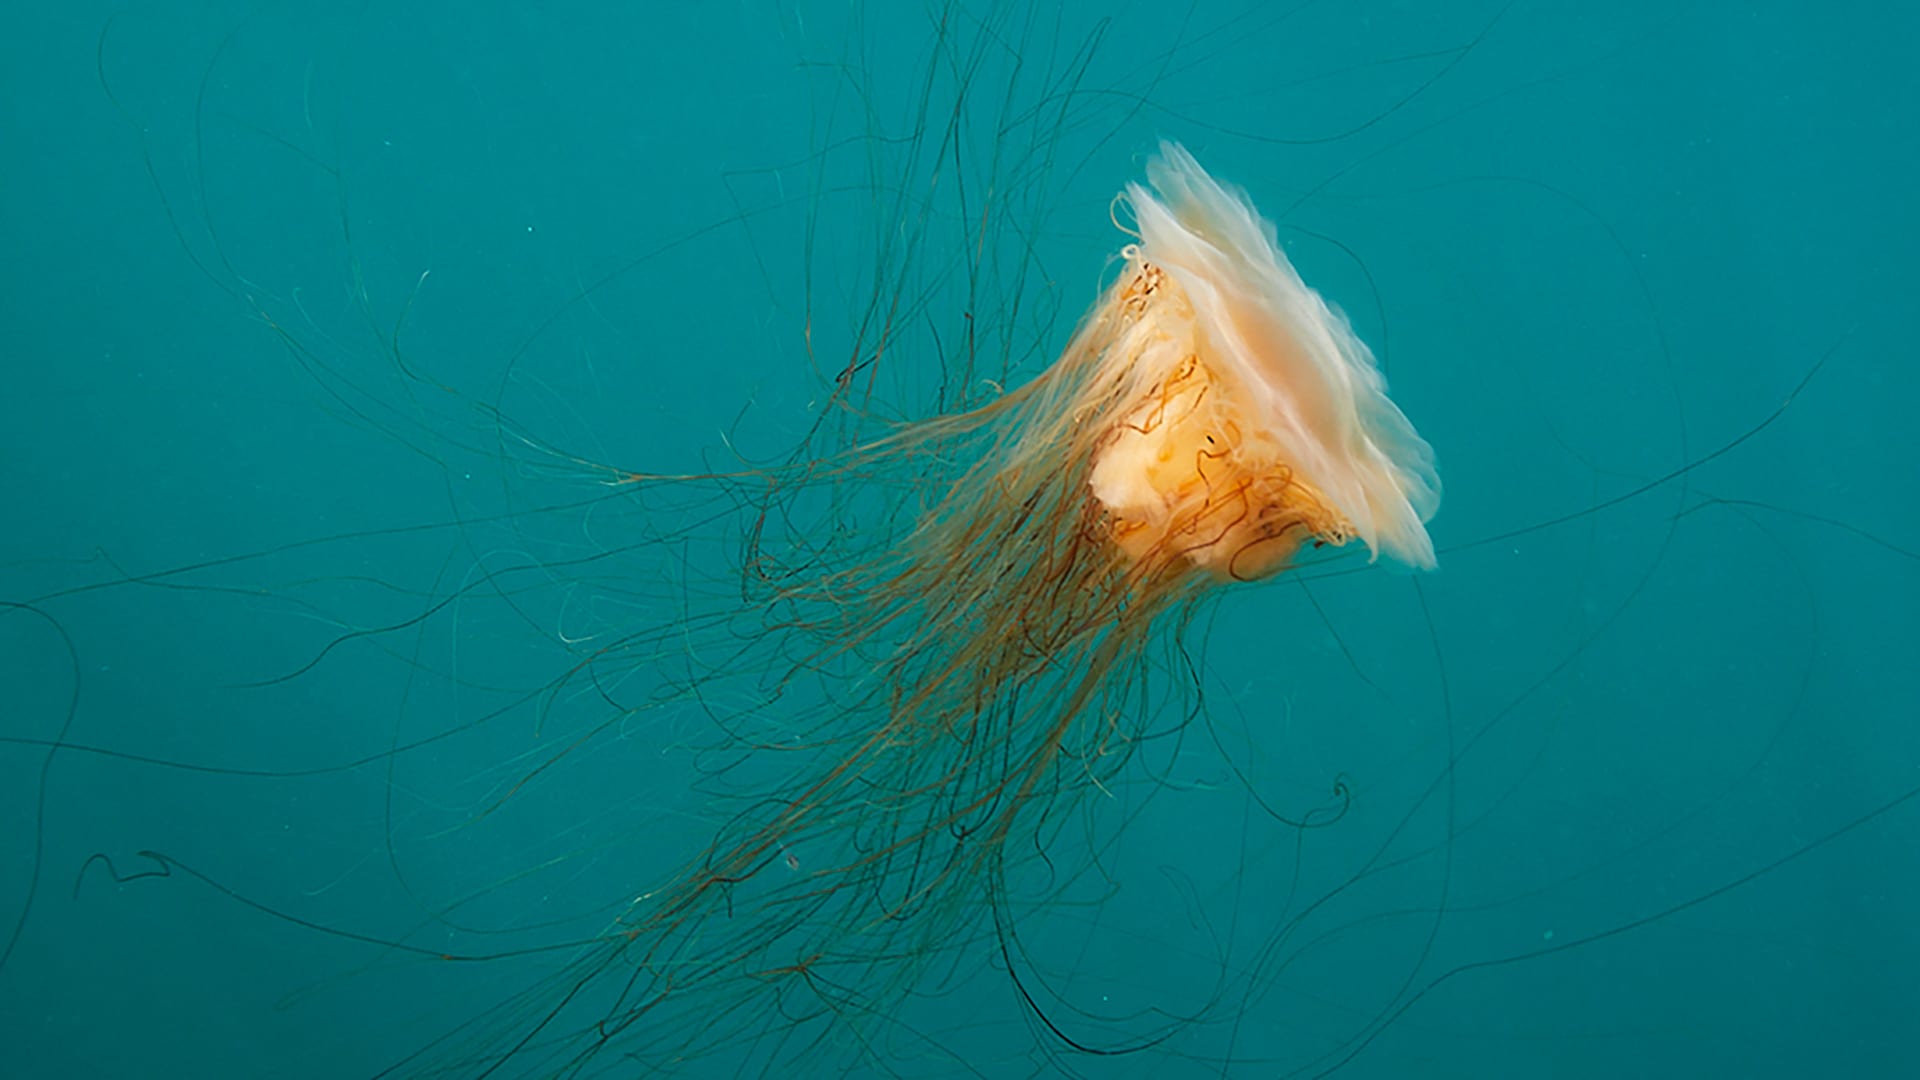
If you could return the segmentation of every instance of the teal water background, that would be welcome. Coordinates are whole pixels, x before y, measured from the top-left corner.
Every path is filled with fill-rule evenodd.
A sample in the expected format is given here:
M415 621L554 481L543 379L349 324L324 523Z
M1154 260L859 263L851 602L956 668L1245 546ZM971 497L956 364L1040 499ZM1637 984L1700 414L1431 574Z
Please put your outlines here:
M1206 1017L1163 1043L1116 1057L1075 1053L1037 1025L984 951L956 996L900 1006L950 1057L909 1040L882 1055L902 1075L1015 1075L1690 1076L1908 1075L1916 971L1920 764L1913 343L1918 15L1894 4L1067 4L1064 12L956 4L943 51L924 7L742 4L423 5L315 12L279 4L17 5L0 17L0 236L9 257L0 298L0 599L33 605L0 613L0 936L0 1074L42 1076L367 1076L527 981L523 966L405 958L349 935L458 951L560 938L712 833L670 762L702 718L673 711L603 740L485 826L460 825L552 751L531 715L399 756L388 749L467 721L566 662L565 638L662 618L660 590L623 594L620 563L576 561L658 529L722 546L731 534L680 503L538 517L527 509L596 489L471 406L497 403L522 433L586 459L667 473L780 452L806 431L820 388L805 343L838 367L881 265L950 305L955 281L990 281L972 315L1019 381L1063 343L1119 244L1108 203L1162 138L1178 139L1277 218L1290 254L1382 353L1396 398L1437 450L1445 483L1435 576L1369 571L1236 590L1203 620L1208 696L1223 738L1194 740L1140 785L1159 791L1124 836L1116 892L1069 915L1034 913L1037 965L1063 986L1070 1031L1096 1046L1133 1046L1155 1009ZM905 251L889 184L936 145L911 119L951 111L953 65L978 46L966 175L997 179L994 227L941 216ZM916 409L938 377L926 326L905 331L885 393ZM1304 832L1264 816L1246 790L1295 813L1324 803L1336 777L1357 794L1338 826ZM513 565L524 606L490 593L487 571ZM147 849L208 875L113 880L157 868ZM456 931L430 915L473 891ZM1338 889L1377 850L1391 869ZM830 1076L848 1059L832 1046L808 1060Z

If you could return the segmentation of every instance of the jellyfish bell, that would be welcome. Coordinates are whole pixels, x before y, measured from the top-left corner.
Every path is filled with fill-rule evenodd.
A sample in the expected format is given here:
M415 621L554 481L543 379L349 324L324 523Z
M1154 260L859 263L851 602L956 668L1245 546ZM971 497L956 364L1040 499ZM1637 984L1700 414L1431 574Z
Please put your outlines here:
M1275 230L1242 194L1219 184L1178 144L1164 143L1146 169L1152 191L1131 183L1126 192L1141 238L1127 249L1125 270L1068 347L1065 363L1091 363L1091 385L1074 412L1098 414L1108 425L1096 434L1089 486L1110 517L1114 539L1133 559L1169 548L1198 567L1232 578L1260 578L1280 570L1309 536L1336 545L1355 539L1412 567L1432 568L1435 554L1424 526L1438 508L1439 488L1431 451L1389 397L1371 354L1342 317L1304 283L1275 241Z

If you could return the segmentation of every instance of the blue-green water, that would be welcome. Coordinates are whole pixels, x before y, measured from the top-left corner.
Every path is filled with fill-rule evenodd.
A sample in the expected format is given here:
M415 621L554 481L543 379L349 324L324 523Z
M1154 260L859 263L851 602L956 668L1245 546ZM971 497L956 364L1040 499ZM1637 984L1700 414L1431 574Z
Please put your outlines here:
M1916 656L1915 213L1915 14L1893 5L1278 4L809 6L749 0L717 5L429 5L316 14L277 4L52 5L3 18L1 504L0 685L0 1074L23 1076L371 1076L463 1022L488 1046L566 994L561 982L497 1013L713 838L718 794L787 789L772 751L694 783L726 736L773 744L823 715L820 700L781 694L753 625L700 622L727 605L727 562L755 521L732 496L608 488L594 465L670 474L780 459L818 418L832 377L894 317L871 401L883 420L1032 376L1065 341L1121 242L1108 203L1161 138L1179 139L1271 213L1302 272L1352 315L1441 464L1440 571L1419 578L1346 560L1222 596L1189 631L1205 710L1138 749L1123 783L1080 793L1050 831L1053 883L1028 860L998 927L984 912L909 986L875 957L737 1015L661 1010L586 1073L1219 1076L1907 1075L1919 986ZM706 1021L740 1023L760 1040L684 1063L651 1056ZM552 682L607 643L661 626L590 677ZM785 1020L826 1000L864 1018L835 1026ZM800 842L766 872L814 870ZM557 1068L536 1052L499 1075ZM752 934L726 911L707 935Z

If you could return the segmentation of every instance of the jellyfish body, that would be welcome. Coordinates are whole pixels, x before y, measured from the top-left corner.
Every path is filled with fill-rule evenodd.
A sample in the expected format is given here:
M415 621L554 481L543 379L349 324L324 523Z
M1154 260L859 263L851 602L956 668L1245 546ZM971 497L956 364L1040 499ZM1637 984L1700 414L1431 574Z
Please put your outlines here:
M1151 192L1134 183L1127 190L1142 241L1127 250L1127 269L1073 345L1093 353L1134 399L1098 449L1091 479L1092 494L1112 516L1115 541L1135 558L1172 545L1194 564L1237 578L1265 576L1282 567L1308 536L1338 544L1354 538L1412 567L1431 568L1435 557L1424 524L1437 509L1439 489L1431 451L1389 398L1370 352L1340 315L1302 281L1249 201L1214 181L1183 148L1166 143L1147 169Z

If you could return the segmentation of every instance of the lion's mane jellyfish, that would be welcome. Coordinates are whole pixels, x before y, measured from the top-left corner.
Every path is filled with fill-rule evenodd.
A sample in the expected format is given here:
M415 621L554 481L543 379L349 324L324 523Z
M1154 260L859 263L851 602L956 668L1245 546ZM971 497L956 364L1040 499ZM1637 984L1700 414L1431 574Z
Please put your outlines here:
M775 589L769 607L799 613L785 627L814 646L798 667L852 673L844 715L868 720L850 737L844 720L817 772L735 817L696 864L667 887L640 896L572 976L575 983L536 1031L602 989L614 995L575 1051L590 1056L611 1039L650 1059L663 1051L648 1014L743 981L776 994L787 1017L885 1008L826 990L859 964L863 996L889 995L997 901L1012 863L1040 847L1009 842L1038 828L1063 799L1113 780L1152 709L1147 644L1212 587L1281 573L1305 545L1358 543L1415 568L1435 563L1425 527L1439 492L1430 450L1390 400L1371 354L1337 313L1298 277L1246 195L1215 182L1182 147L1165 143L1124 197L1139 237L1054 364L1032 381L978 408L917 423L855 452L867 467L933 469L957 460L950 481L880 556ZM715 1012L753 1027L755 994L716 996ZM730 1025L710 1014L701 1029L720 1044Z

